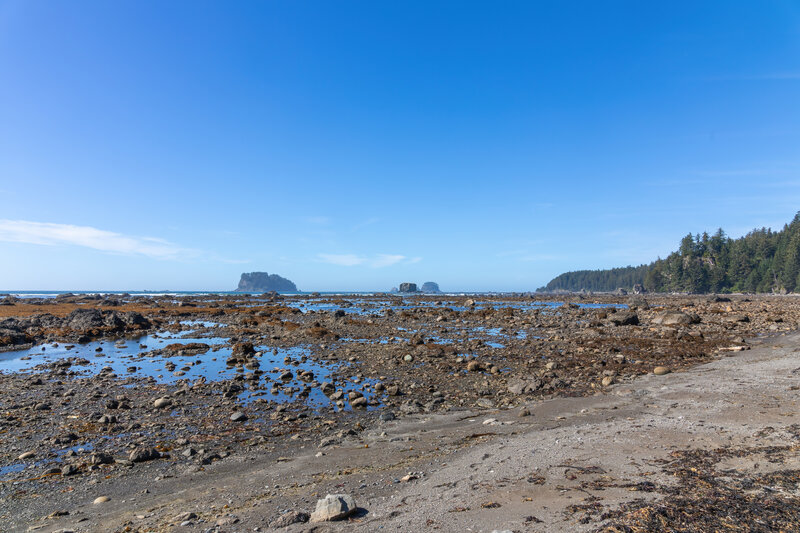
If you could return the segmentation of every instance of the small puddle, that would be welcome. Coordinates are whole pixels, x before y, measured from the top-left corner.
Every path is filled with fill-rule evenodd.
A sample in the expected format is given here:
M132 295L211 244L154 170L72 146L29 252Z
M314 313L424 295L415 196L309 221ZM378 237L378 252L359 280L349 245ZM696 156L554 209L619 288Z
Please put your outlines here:
M28 465L24 463L16 463L4 466L0 466L0 477L5 477L11 474L19 472L24 470Z

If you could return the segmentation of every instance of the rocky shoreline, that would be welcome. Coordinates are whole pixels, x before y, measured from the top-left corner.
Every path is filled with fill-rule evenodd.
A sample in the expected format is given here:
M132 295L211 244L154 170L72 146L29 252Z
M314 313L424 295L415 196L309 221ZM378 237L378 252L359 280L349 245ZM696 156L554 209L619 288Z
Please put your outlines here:
M795 331L800 320L800 301L790 297L557 296L433 296L285 297L273 296L63 296L55 299L5 300L0 308L0 379L5 392L0 400L0 530L25 531L30 525L48 532L68 524L77 531L98 531L98 518L75 511L82 501L110 498L93 505L96 513L124 514L124 500L147 498L150 485L180 478L191 485L193 478L238 471L250 464L289 464L299 452L321 457L341 448L374 445L389 426L420 423L420 417L474 417L483 412L520 412L546 401L600 397L613 389L635 386L641 376L673 373L748 350L754 339ZM228 516L235 505L205 495L215 511L176 519L171 505L116 525L119 531L156 531L203 526L214 531L240 530ZM326 495L292 486L288 480L252 496L259 501L262 531L288 512L313 512L315 500ZM424 457L439 457L433 440L419 451L398 436L389 462L358 466L361 470L398 472L398 483L408 483L421 476L402 470ZM463 439L446 453L482 443L481 435ZM334 477L349 478L350 465L342 464Z

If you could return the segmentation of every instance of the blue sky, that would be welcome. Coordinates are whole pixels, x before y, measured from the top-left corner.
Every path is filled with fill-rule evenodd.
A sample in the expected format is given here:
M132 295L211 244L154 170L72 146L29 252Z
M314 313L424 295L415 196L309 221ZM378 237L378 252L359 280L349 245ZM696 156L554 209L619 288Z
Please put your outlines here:
M800 210L800 3L794 1L732 2L286 2L0 1L0 289L232 289L243 271L262 270L288 276L304 290L385 290L403 281L438 281L444 290L533 290L564 270L642 264L675 250L682 235L723 228L734 237L760 226L779 228Z

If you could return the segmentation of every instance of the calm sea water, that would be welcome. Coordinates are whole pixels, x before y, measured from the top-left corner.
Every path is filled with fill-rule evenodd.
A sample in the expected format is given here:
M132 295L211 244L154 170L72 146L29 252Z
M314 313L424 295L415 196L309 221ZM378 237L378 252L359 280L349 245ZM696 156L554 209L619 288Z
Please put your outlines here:
M62 294L89 295L99 294L102 295L115 295L128 294L132 296L187 296L210 295L262 295L265 291L253 292L223 291L172 291L168 290L156 291L71 291L67 290L57 291L13 290L0 290L0 296L5 295L11 295L20 298L52 298ZM379 294L375 292L320 292L319 294L333 295L338 294L347 294L362 295ZM308 295L313 294L310 292L299 292L295 293L279 293L285 295Z
M262 295L265 291L248 292L230 291L172 291L168 290L156 291L49 291L23 290L0 290L0 296L11 295L20 298L53 298L61 294L90 295L98 294L103 295L115 295L128 294L132 296L192 296L215 295ZM380 294L390 294L389 291L322 291L304 292L281 292L280 294L288 296L309 296L313 294L318 294L324 296L370 296ZM434 295L445 296L480 295L500 294L504 293L480 292L451 292L447 293L438 293ZM421 295L426 293L413 293ZM394 293L400 295L403 293Z

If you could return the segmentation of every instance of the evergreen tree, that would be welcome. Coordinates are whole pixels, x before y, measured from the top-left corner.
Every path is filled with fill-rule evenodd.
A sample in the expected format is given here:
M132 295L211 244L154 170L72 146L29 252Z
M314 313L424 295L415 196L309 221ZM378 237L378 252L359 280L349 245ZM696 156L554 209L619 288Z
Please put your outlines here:
M778 232L765 228L756 229L738 239L730 239L720 227L712 236L707 233L693 235L689 234L682 238L677 251L648 265L603 270L567 272L558 276L540 290L572 290L612 291L618 288L630 288L636 284L643 284L647 290L657 292L772 292L777 291L800 292L800 211L791 222Z

